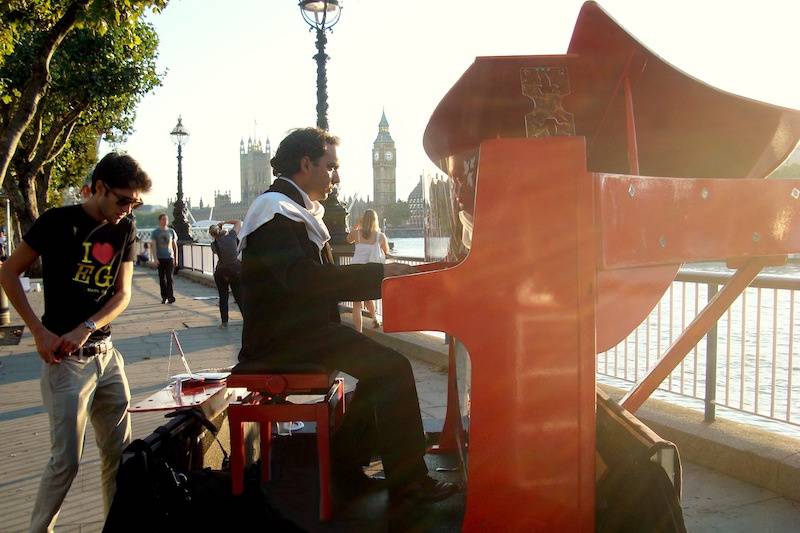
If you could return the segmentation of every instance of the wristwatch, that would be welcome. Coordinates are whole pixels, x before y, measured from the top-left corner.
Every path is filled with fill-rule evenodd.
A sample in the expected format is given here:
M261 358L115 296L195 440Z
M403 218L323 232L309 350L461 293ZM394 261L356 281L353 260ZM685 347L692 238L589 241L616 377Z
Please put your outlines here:
M91 333L95 332L98 328L96 323L90 319L88 319L83 322L83 326L88 329L90 333Z

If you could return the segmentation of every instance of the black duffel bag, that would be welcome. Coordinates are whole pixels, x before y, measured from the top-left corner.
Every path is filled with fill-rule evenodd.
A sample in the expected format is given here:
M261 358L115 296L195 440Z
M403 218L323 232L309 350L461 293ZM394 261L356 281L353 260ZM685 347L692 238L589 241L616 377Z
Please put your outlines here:
M172 424L158 428L150 437L133 441L125 450L117 477L117 491L103 529L103 533L121 533L146 531L172 533L182 531L215 532L232 530L279 531L299 531L296 527L284 520L266 501L260 487L259 464L253 465L245 471L245 489L242 495L234 496L231 492L230 472L226 470L213 470L209 468L191 469L185 467L192 461L186 461L188 441L184 431L176 432ZM211 423L206 420L202 425L208 427ZM199 434L199 425L193 433Z

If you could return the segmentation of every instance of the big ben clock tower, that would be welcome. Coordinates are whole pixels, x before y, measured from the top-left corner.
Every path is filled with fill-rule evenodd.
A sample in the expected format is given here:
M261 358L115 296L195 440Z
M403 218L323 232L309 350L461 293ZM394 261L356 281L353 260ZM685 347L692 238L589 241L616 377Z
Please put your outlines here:
M374 193L374 202L380 218L384 217L385 207L396 202L396 153L395 144L389 132L389 125L384 112L379 123L379 131L373 146L373 171Z

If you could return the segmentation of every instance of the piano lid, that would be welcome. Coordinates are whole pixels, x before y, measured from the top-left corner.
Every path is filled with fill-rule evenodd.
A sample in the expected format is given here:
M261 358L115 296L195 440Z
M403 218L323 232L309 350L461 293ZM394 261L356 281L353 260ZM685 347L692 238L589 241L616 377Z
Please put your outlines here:
M567 55L536 56L478 57L437 106L425 131L424 144L428 156L445 171L444 158L477 147L482 141L494 138L535 137L555 135L579 135L587 138L588 171L632 174L628 159L624 82L626 75L630 81L638 152L639 175L704 178L758 178L768 176L792 151L800 138L800 112L737 96L709 86L671 66L633 38L594 2L586 2L579 13Z

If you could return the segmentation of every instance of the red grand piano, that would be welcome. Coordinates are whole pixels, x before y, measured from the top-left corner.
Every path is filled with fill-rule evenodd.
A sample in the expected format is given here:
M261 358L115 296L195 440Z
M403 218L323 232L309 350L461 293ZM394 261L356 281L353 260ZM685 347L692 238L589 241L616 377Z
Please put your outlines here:
M430 186L428 223L439 238L441 263L426 266L424 272L383 282L385 331L437 330L448 333L464 348L461 360L451 353L449 410L441 445L462 452L467 490L463 531L593 531L595 518L596 442L595 355L622 341L647 315L671 283L682 261L726 260L739 270L622 403L633 413L765 265L780 263L787 253L800 251L800 192L791 181L763 180L792 152L800 137L800 113L722 92L675 69L637 42L592 1L583 5L566 55L478 58L436 107L425 134L425 151L449 178Z

